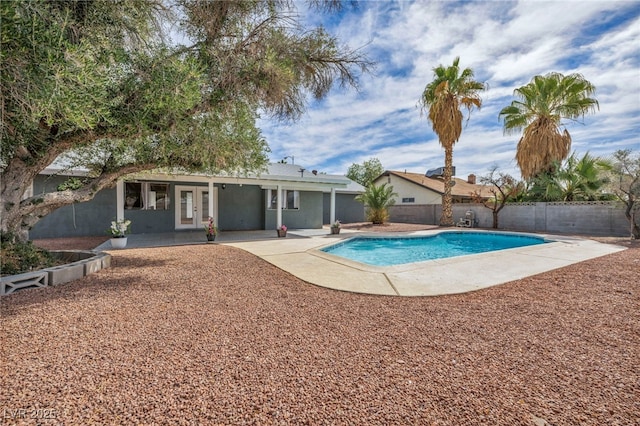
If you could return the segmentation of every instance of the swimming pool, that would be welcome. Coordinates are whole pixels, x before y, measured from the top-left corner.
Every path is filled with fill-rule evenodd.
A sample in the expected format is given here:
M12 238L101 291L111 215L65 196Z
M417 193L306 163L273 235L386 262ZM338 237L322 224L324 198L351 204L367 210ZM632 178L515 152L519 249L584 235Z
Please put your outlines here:
M378 266L388 266L481 253L546 243L544 238L528 235L478 232L442 232L435 235L414 237L356 237L322 249L322 251L366 264Z

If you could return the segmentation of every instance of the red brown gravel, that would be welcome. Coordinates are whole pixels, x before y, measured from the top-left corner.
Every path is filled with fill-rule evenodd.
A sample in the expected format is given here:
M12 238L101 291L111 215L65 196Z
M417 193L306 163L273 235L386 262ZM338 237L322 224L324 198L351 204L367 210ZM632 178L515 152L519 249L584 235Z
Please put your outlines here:
M81 237L61 238L41 239L33 240L34 245L47 250L91 250L98 246L109 239L108 237L100 236L94 236L90 237Z
M0 299L2 358L0 409L4 424L415 424L444 425L532 425L546 421L552 425L640 425L640 312L640 245L633 243L628 250L470 294L423 298L383 297L339 292L312 286L239 249L220 245L206 245L113 251L112 267L62 286L20 292ZM48 414L55 419L23 418Z

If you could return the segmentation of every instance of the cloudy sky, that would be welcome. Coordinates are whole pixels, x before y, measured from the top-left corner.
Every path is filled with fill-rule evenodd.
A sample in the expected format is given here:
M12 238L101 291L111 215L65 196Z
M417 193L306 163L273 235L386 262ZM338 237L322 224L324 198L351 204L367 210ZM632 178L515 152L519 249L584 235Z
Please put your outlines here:
M441 64L450 66L456 56L460 56L460 66L473 68L476 79L487 83L490 89L483 93L483 109L473 112L454 150L454 162L457 177L466 177L468 173L485 174L493 166L519 177L514 158L519 135L504 135L497 113L513 100L513 90L528 83L533 76L550 72L579 73L595 85L600 110L582 121L565 123L573 139L572 149L581 154L609 155L616 150L625 148L640 149L640 1L528 1L498 1L455 2L451 1L362 1L356 7L329 17L312 14L306 15L309 22L322 24L352 48L363 46L368 56L378 63L374 73L361 78L361 91L335 89L324 101L310 103L308 112L295 124L282 124L265 118L258 122L272 150L271 161L278 161L287 156L293 156L297 165L333 174L345 174L349 166L376 156L386 169L421 172L444 165L444 153L425 116L421 115L417 103L425 85L433 79L433 68Z

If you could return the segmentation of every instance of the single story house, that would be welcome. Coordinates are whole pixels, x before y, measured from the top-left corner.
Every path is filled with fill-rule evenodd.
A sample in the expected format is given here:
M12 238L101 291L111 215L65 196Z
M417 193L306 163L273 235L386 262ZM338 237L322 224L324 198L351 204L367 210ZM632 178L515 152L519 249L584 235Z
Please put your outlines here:
M353 199L365 189L344 176L318 173L293 164L272 163L264 173L243 175L211 175L150 172L131 175L118 181L116 187L100 191L92 200L63 207L51 213L38 222L30 232L30 239L99 235L106 234L112 220L123 219L132 220L131 233L154 233L196 229L202 229L211 216L221 231L275 229L283 224L292 229L313 229L336 221L364 221L364 206ZM58 186L72 175L81 176L79 172L60 175L54 170L45 170L35 181L32 189L35 194L56 191Z
M376 185L387 183L393 186L394 192L398 194L395 198L396 206L409 205L425 205L442 204L442 196L444 192L444 181L441 174L437 173L418 173L387 170L375 179L373 183ZM470 203L475 202L472 194L478 194L485 198L493 197L487 186L476 184L476 176L471 173L466 180L453 177L454 185L452 188L452 199L454 203Z

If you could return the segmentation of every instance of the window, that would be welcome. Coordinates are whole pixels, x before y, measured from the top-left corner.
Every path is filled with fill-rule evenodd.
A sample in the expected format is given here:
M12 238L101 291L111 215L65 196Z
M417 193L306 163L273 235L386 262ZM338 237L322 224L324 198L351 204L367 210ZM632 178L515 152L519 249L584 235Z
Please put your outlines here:
M415 202L415 198L414 197L410 197L408 198L402 198L402 203L413 203Z
M169 184L149 182L125 182L125 209L152 210L167 210L169 207Z
M283 209L294 210L299 208L300 201L299 200L299 191L287 190L283 190ZM267 208L273 210L277 209L277 190L267 190Z

